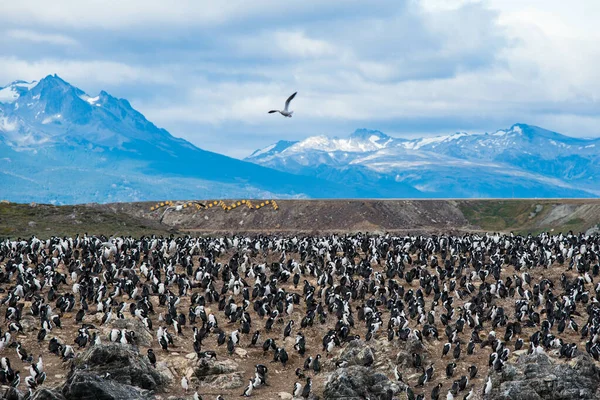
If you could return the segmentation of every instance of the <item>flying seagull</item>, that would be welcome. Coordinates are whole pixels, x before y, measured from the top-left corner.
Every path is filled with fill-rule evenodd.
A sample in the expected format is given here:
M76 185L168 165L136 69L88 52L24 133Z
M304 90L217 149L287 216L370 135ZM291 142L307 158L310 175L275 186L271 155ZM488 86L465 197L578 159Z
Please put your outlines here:
M293 111L288 111L288 108L291 101L296 96L297 92L295 92L287 99L285 103L285 107L283 111L279 110L272 110L267 113L274 113L278 112L285 117L292 117Z

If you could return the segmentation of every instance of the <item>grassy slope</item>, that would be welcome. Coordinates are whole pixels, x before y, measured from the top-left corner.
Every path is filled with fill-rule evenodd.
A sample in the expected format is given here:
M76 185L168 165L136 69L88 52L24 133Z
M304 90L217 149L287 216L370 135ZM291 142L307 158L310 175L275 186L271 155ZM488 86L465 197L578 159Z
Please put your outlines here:
M105 205L81 205L61 206L0 203L0 239L36 236L46 238L54 235L61 236L72 236L85 233L97 235L127 235L138 236L150 234L165 235L185 232L185 222L181 223L179 232L174 228L160 222L159 214L146 212L152 203L121 203L116 207ZM447 208L463 214L469 226L457 226L452 228L468 230L481 230L491 232L512 232L520 234L535 234L553 229L555 233L571 231L577 232L584 231L600 222L600 212L572 215L568 214L557 222L546 223L545 219L555 207L577 205L578 200L458 200L448 201ZM299 227L291 221L300 221L305 213L305 207L318 209L319 218L329 218L332 226L343 227L342 221L335 221L344 217L331 211L331 204L315 202L309 204L279 201L283 212L277 217L267 219L262 225L261 231L269 231L269 227L275 230L283 222L292 232ZM375 201L378 210L405 230L414 228L413 224L427 222L429 229L448 230L448 222L438 220L432 225L421 213L427 205L422 204L414 210L403 209L399 215L390 214L395 208L388 209L386 205ZM237 222L237 217L230 220L224 219L224 224L236 231L242 228ZM351 212L360 214L365 211L357 205ZM198 234L208 228L194 229L194 234ZM217 224L211 217L208 227ZM339 208L350 201L340 201ZM408 219L400 224L404 213ZM596 207L600 207L600 202L596 202Z
M569 202L569 200L562 201L552 200L510 200L483 200L461 201L458 204L460 210L471 224L477 226L486 231L512 231L516 234L536 234L553 229L555 233L568 231L579 232L586 231L593 223L582 218L576 217L569 219L565 222L558 224L545 226L541 223L555 205Z
M33 235L43 238L51 236L72 236L86 232L91 235L128 235L139 236L147 234L168 234L172 232L165 226L161 226L158 222L135 218L125 213L114 212L84 205L66 206L38 205L32 207L28 204L0 203L0 238L9 237L13 238L20 237L29 237Z

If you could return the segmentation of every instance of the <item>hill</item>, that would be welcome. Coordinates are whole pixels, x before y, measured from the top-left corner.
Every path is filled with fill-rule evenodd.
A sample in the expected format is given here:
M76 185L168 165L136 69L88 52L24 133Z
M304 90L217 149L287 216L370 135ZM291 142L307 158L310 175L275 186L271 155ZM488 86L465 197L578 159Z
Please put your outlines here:
M28 237L34 234L43 237L81 234L126 235L140 236L149 234L168 235L172 233L188 233L204 235L239 234L315 234L365 232L422 233L483 231L493 232L538 233L543 231L566 232L572 230L576 232L596 229L600 221L600 200L497 200L277 200L277 211L269 204L256 210L243 205L227 211L217 206L200 210L192 206L178 210L165 206L151 210L157 203L121 203L62 206L35 204L0 203L0 237ZM174 205L187 203L173 201ZM261 202L254 201L254 207Z

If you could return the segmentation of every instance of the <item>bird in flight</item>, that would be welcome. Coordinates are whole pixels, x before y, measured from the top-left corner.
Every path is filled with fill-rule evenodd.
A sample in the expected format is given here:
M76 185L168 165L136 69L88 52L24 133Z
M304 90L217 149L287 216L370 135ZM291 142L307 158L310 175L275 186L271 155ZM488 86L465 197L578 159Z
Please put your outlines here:
M288 111L289 105L292 99L296 96L297 92L294 92L286 101L284 110L272 110L267 113L274 113L278 112L285 117L292 117L293 111Z

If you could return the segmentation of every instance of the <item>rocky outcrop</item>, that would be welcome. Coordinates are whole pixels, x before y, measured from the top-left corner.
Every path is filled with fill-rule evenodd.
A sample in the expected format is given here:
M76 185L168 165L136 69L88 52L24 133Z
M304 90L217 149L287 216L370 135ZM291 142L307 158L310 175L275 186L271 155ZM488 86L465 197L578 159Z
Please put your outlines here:
M373 349L360 340L354 340L349 343L338 358L338 365L342 365L346 367L355 366L369 366L373 364L375 357Z
M521 355L515 363L507 363L501 372L489 372L492 380L492 392L484 399L489 400L549 400L600 399L600 370L589 356L581 355L575 359L569 361L553 362L546 354Z
M3 400L21 400L25 397L24 396L20 391L15 388L7 386L1 386L0 389L0 395Z
M77 371L70 375L63 388L63 394L67 400L86 399L119 400L123 399L132 400L148 400L152 398L151 392L132 385L123 384L107 378L105 379L100 376L80 371Z
M93 398L110 400L115 399L141 400L150 398L153 391L159 390L168 382L168 378L156 371L134 346L113 343L93 346L73 360L73 368L61 392L67 400L90 398L90 393L95 394Z
M245 383L242 373L238 371L239 367L238 364L231 360L223 360L219 361L212 359L199 359L194 370L194 375L198 380L215 388L234 389L242 387Z
M416 353L421 355L423 365L429 362L428 354L422 342L417 339L413 338L409 338L406 342L399 341L401 348L396 357L396 364L403 369L412 368L412 354Z
M31 399L32 400L65 400L65 398L61 392L57 390L53 389L41 388L34 393Z
M147 347L151 347L153 339L152 333L145 326L139 319L126 318L124 319L114 319L111 325L111 328L120 329L125 329L128 331L133 331L135 334L134 341L136 345L141 346Z
M353 366L345 368L339 368L331 374L326 384L323 396L325 400L330 399L357 400L366 398L384 400L391 399L394 395L400 391L400 387L395 383L391 382L385 374L376 372L369 368L361 366Z

